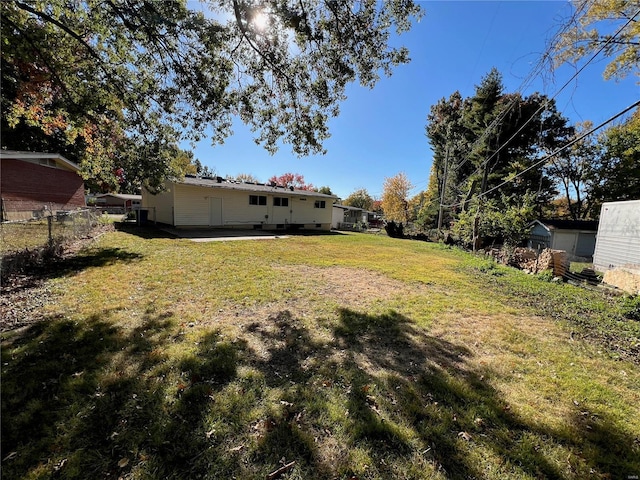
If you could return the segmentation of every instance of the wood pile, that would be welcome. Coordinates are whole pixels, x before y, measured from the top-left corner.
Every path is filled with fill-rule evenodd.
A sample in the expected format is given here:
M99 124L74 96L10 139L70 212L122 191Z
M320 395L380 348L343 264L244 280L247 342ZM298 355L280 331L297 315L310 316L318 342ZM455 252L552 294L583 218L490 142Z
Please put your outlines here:
M516 248L511 257L509 264L518 268L528 273L538 273L547 270L553 270L554 276L563 276L568 269L569 264L566 252L561 250L544 249L539 255L536 250L525 248Z

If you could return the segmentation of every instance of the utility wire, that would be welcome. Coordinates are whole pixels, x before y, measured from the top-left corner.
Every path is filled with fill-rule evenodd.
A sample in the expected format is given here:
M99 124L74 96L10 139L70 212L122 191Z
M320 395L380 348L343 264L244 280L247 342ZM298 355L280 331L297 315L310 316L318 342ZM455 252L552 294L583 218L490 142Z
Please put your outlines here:
M640 13L639 9L634 15L630 17L624 25L618 29L614 35L610 36L607 40L589 59L582 67L575 72L572 76L549 100L554 100L592 61L632 22ZM486 167L490 160L496 156L501 151L534 119L536 115L545 109L548 101L535 112L505 143L504 143L472 173L456 186L459 187L471 177L479 172L481 169ZM441 205L442 207L449 208L462 204L459 202L449 205ZM488 135L488 131L491 126L483 133L483 136ZM465 164L469 157L459 165ZM525 172L531 169L533 167L528 167ZM484 195L486 192L474 196ZM465 201L465 203L471 200L473 197ZM574 140L567 145L573 144ZM489 191L495 190L495 187L490 190ZM502 119L504 116L498 117ZM506 108L511 109L510 106Z
M542 165L552 158L558 155L571 146L617 119L636 107L640 106L640 100L614 115L597 126L582 134L530 166L523 170L517 174L510 177L508 179L486 191L473 196L477 199L483 197L492 192L499 189L512 182L517 178L523 175L527 172ZM469 199L468 201L455 203L451 207L461 205L470 201Z
M586 8L587 2L584 2L579 9L574 12L570 20L554 34L545 51L540 57L536 65L525 78L515 93L522 95L525 88L528 87L533 80L541 71L559 41L560 36L568 30L569 26L573 24L584 9ZM517 103L517 97L515 94L504 110L492 122L485 130L479 138L469 147L471 151L484 140L497 125L499 125ZM468 155L461 163L454 167L455 171L459 169L470 160ZM564 85L558 93L568 85ZM469 176L476 174L477 170ZM575 78L574 76L569 82Z

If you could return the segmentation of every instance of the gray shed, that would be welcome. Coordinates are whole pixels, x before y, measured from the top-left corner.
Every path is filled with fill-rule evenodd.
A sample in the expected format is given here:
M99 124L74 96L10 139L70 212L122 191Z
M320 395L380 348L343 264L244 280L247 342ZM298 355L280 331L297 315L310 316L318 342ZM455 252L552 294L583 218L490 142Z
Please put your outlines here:
M628 266L640 266L640 200L633 201L607 202L602 205L594 257L594 269L603 272L615 267Z
M528 247L536 249L548 248L566 251L569 257L591 258L594 253L598 223L597 221L589 221L579 220L579 221L559 219L546 219L542 220L536 220L529 226L531 228L528 239Z

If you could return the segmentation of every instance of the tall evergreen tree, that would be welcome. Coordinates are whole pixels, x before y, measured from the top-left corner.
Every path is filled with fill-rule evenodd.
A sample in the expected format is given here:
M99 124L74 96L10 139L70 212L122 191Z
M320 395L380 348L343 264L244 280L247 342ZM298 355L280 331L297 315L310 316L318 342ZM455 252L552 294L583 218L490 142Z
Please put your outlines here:
M528 193L538 212L555 196L554 182L549 178L544 169L536 164L542 157L567 141L573 130L567 126L567 120L558 113L554 101L538 93L525 97L518 93L505 93L501 75L496 69L492 69L481 81L472 97L462 100L457 92L447 101L443 99L431 108L426 131L434 152L433 172L436 176L439 190L438 204L453 205L450 209L445 208L444 225L450 220L455 221L461 212L471 209L478 213L486 202L491 202L494 208L507 210L513 199ZM478 196L482 196L483 202L470 202Z

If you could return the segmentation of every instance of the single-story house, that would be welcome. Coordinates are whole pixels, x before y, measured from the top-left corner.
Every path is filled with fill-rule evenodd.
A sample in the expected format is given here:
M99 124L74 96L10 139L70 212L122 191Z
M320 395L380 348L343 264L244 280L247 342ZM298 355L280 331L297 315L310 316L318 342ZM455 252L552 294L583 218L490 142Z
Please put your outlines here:
M348 207L340 204L334 204L332 210L332 224L331 229L339 229L341 225L344 221L346 211Z
M89 198L90 202L92 198L95 206L105 211L112 213L124 213L132 210L139 209L141 205L142 195L111 193L104 194L97 194Z
M538 249L548 248L566 251L569 258L591 258L594 253L598 223L597 221L550 219L536 220L530 224L530 231L527 243L529 248Z
M307 190L303 190L271 184L231 181L218 177L200 177L188 175L182 180L166 181L165 190L157 194L152 194L144 188L142 194L142 210L147 212L147 219L177 227L219 227L261 229L299 229L330 230L332 219L332 206L337 197Z
M376 221L376 214L358 207L335 204L334 207L333 219L332 224L332 228L337 229L342 228L347 229L351 229L361 225L368 225L371 223Z
M78 165L59 154L49 153L0 150L0 191L2 214L2 220L10 220L27 219L41 216L45 210L54 213L85 207L84 182L79 173L80 169Z
M593 262L595 270L603 272L616 267L640 266L640 200L631 200L633 201L606 202L602 205Z

